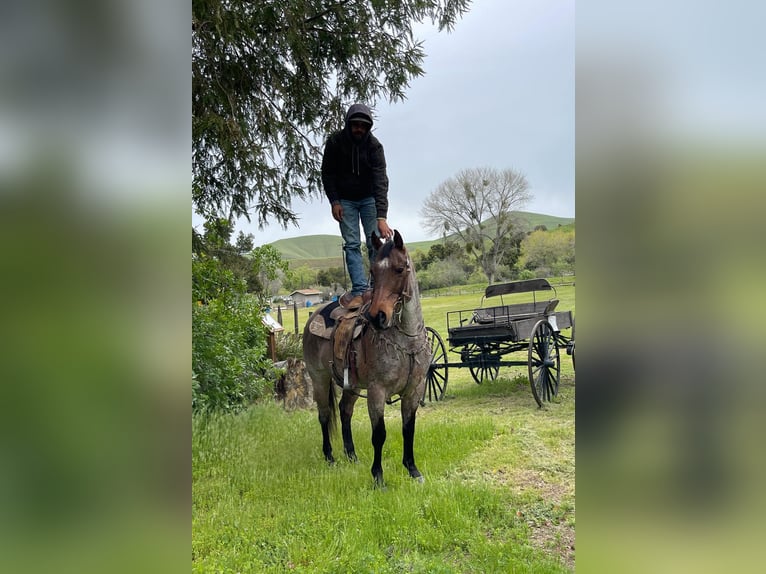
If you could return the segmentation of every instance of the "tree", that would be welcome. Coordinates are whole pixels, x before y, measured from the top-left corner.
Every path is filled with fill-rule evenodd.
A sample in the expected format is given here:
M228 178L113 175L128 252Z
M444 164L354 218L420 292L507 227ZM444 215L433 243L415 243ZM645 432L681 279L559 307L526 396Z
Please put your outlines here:
M290 272L288 262L283 259L281 254L277 248L272 245L266 244L253 249L250 253L251 265L252 274L257 278L257 289L252 289L265 298L269 294L268 286L274 281L278 279L280 272L289 278Z
M467 9L471 0L390 0L375 2L336 0L249 2L241 0L192 0L192 150L193 172L192 197L195 211L207 219L222 217L228 220L255 215L260 225L272 217L284 226L298 221L291 208L291 199L320 193L320 146L329 133L340 125L346 106L354 101L363 101L373 106L381 96L395 102L403 99L410 80L423 74L424 52L411 27L429 18L441 30L450 30Z
M573 228L562 228L554 231L535 231L529 234L521 243L521 256L519 260L519 267L535 271L538 276L552 276L574 271L575 255L575 233Z
M329 287L336 291L343 287L344 289L347 285L346 273L344 267L333 267L318 271L317 280L320 285Z
M284 284L285 288L292 291L296 290L309 288L317 284L318 271L304 264L291 269L290 268L290 273L285 279Z
M263 245L253 249L253 234L245 234L240 230L234 243L230 243L234 227L231 221L224 218L214 218L206 221L204 225L204 235L195 234L200 248L193 250L198 259L209 258L217 260L223 268L233 273L234 277L245 281L246 291L256 295L264 302L269 293L269 284L277 279L281 271L286 275L290 273L288 264L277 249L271 245ZM193 234L193 248L195 238Z
M466 284L470 274L466 273L458 261L450 258L445 260L436 260L424 271L418 273L418 278L419 286L422 291L429 289L434 289L451 286Z
M523 174L511 169L500 171L486 167L464 170L441 184L426 199L420 213L427 230L436 235L451 230L464 242L467 252L473 256L487 277L490 284L494 282L498 267L501 263L508 262L508 256L517 248L523 236L519 221L513 214L527 203L531 197L527 180Z

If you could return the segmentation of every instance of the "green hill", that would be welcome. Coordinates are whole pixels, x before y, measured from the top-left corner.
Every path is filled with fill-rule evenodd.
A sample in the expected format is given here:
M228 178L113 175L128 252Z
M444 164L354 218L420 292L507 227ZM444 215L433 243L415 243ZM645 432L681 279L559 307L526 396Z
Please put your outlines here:
M342 257L342 247L343 241L340 235L311 235L301 237L282 239L276 241L270 244L279 250L283 257L288 260L297 259L317 259Z
M278 240L270 244L279 250L283 257L290 262L291 266L304 265L314 268L322 268L342 266L342 239L340 235L310 235L306 236ZM561 226L574 225L574 218L565 218L529 212L515 211L523 222L526 231L530 231L539 225L543 225L549 230L553 230ZM431 245L441 241L441 237L437 239L408 243L408 248L412 251L421 250L427 252ZM492 222L488 220L487 224L491 226ZM455 237L452 235L447 238Z

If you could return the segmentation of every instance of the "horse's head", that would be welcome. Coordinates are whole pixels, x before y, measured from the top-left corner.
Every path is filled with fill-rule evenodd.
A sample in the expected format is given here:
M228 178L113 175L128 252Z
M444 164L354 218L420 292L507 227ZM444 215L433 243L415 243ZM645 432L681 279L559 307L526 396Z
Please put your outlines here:
M412 272L412 266L401 236L395 229L393 240L383 243L374 233L372 237L373 245L377 251L377 256L371 267L374 284L372 299L367 312L367 317L376 329L386 329L392 326L394 317L403 297L408 296L407 290Z

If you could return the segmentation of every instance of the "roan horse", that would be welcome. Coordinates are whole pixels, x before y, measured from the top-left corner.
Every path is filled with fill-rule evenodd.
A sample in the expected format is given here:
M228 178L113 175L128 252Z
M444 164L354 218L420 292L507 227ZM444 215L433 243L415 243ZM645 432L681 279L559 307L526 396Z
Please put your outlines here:
M346 364L355 374L354 384L343 387L343 379L334 363L333 342L310 333L308 322L303 335L303 350L306 367L313 383L313 390L323 437L323 455L330 464L334 462L330 437L336 426L336 384L343 389L339 405L344 452L350 461L357 462L351 427L351 419L360 390L366 390L367 405L371 423L374 458L371 470L376 486L383 486L382 450L386 437L384 417L385 403L396 394L401 398L403 445L403 463L411 477L421 482L424 480L415 463L413 452L416 412L424 393L425 377L431 361L431 350L424 326L415 271L399 232L395 230L393 240L383 243L373 233L373 244L378 253L371 267L374 285L371 301L363 306L355 320L357 329L361 334L350 343L349 355L353 364ZM326 305L316 309L312 316L321 312Z

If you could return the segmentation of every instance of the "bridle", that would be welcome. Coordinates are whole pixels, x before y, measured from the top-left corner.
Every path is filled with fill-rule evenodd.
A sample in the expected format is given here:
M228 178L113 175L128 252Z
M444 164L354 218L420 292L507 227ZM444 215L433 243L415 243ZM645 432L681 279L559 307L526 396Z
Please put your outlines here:
M412 299L412 294L410 290L411 273L412 265L409 256L407 256L405 267L403 271L404 276L402 289L398 294L393 306L392 317L396 319L392 323L392 327L397 327L401 322L401 318L405 303ZM366 305L366 309L360 314L367 316L371 302ZM373 301L374 299L374 288L373 290Z

